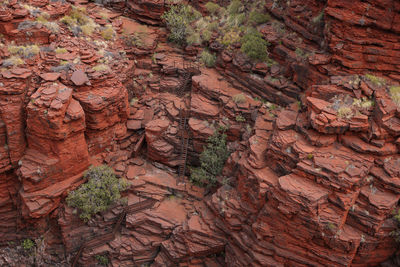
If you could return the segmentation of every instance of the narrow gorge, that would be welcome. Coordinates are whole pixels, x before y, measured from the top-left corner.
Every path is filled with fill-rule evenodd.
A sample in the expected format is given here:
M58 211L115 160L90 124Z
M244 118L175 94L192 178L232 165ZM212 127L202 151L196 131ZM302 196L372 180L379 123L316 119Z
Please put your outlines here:
M181 267L300 266L371 266L392 267L400 264L400 1L395 0L112 0L0 0L0 266L177 266Z

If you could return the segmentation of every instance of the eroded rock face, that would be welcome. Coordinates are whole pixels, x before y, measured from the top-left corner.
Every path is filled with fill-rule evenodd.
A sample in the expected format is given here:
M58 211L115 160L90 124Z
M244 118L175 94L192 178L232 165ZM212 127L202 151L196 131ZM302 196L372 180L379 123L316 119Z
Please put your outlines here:
M85 114L79 102L72 98L73 89L59 83L44 83L31 97L27 109L27 132L28 148L19 163L20 167L19 171L23 187L20 193L24 209L22 214L28 218L39 218L46 215L57 207L61 198L66 191L77 186L80 181L81 174L89 165L88 151L84 136L85 122Z
M354 94L362 83L373 91L378 103L383 98L389 107L391 100L386 86L377 87L370 83L367 78L350 77L334 77L331 85L322 87L331 90L333 96L316 85L306 94L317 97L307 102L308 112L299 112L289 109L279 113L266 150L267 167L250 166L250 160L245 153L239 161L240 169L237 188L233 190L239 197L241 203L249 205L247 210L234 209L237 218L248 218L236 224L241 227L235 232L231 233L233 242L227 244L227 260L234 266L242 266L246 264L278 266L283 263L277 259L285 258L285 262L295 265L307 264L340 266L378 264L390 256L396 248L389 234L393 226L390 213L397 205L399 194L397 186L392 186L398 182L397 172L390 172L386 166L392 166L398 156L398 148L395 144L397 133L393 135L387 134L383 140L373 135L374 127L385 128L381 119L374 116L380 108L379 104L373 105L365 105L361 111L356 104L351 103L355 117L340 117L337 111L332 112L332 101L336 105L349 105L333 97L346 92L351 96L351 100L357 99ZM362 113L366 115L368 124L364 127L350 127ZM325 114L329 114L325 124L318 124L316 113ZM212 207L221 217L226 215L218 211L225 205L215 201ZM345 81L356 81L350 88ZM228 225L232 225L228 216L224 220ZM306 252L311 250L319 252L313 255ZM384 180L391 181L389 186ZM368 98L361 93L360 97Z
M0 74L0 154L1 186L9 189L2 192L0 210L5 219L1 229L2 234L17 225L21 228L30 227L28 222L36 222L35 230L31 232L34 238L49 228L49 215L54 218L60 205L60 201L72 190L83 182L82 173L89 167L90 155L98 155L111 148L114 141L126 135L126 122L129 110L127 89L123 85L134 65L119 53L121 46L99 51L109 45L99 42L95 44L74 36L58 19L71 12L71 4L66 2L32 1L26 4L15 1L9 1L2 6L0 61L2 68ZM99 67L100 53L106 53L107 62ZM96 12L98 6L92 5L85 14ZM46 13L46 20L38 22L37 17ZM121 23L115 23L116 30Z
M216 69L189 67L200 47L189 47L184 50L167 45L165 31L152 26L162 24L160 16L165 10L164 1L96 1L114 10L83 1L87 15L100 27L89 37L56 21L72 9L71 4L61 1L31 1L25 6L14 0L0 8L0 29L5 45L0 47L0 64L12 56L7 48L12 40L21 45L33 42L41 45L40 52L27 58L18 66L5 66L0 73L0 235L4 241L28 237L27 232L16 230L30 230L29 237L45 233L47 251L55 257L42 265L69 264L61 255L65 250L71 260L83 242L111 232L115 238L83 251L78 260L84 266L96 265L96 255L108 255L113 266L131 266L150 263L155 266L372 266L387 260L395 250L395 244L389 234L395 227L391 212L398 207L400 184L400 111L390 92L391 86L399 83L398 45L398 3L393 1L356 1L350 5L345 1L266 1L266 8L275 18L257 28L269 43L270 56L277 62L272 64L250 62L239 50L221 52L218 42L210 43L210 49L218 53ZM86 223L82 222L75 211L64 204L65 195L83 182L82 173L92 163L112 166L117 175L130 181L132 187L124 194L129 206L150 198L156 202L151 208L122 216L122 227L113 234L115 223L124 207L117 205ZM177 167L181 165L182 139L188 138L187 165L198 165L198 158L207 140L219 127L225 127L232 153L225 166L218 188L206 190L194 186L184 177L185 183L177 183ZM38 10L47 11L50 20L60 26L58 34L35 20ZM105 39L100 32L106 24L112 25L113 33ZM363 76L364 72L386 75L387 81L371 75ZM207 1L194 1L202 12Z

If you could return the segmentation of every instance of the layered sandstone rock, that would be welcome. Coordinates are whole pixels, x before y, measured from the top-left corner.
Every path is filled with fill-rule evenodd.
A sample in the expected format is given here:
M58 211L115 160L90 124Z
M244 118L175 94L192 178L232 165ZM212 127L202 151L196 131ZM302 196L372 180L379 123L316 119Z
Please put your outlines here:
M28 148L24 156L19 163L20 167L19 171L23 186L20 195L24 205L23 215L27 217L38 218L45 216L54 209L58 207L59 202L64 193L74 187L81 182L81 174L89 165L88 151L84 136L85 122L85 115L81 106L72 96L73 90L59 83L44 83L31 97L27 109L27 132Z
M275 45L274 36L283 35L282 44L274 47L273 54L279 58L283 56L296 72L302 71L302 77L294 77L295 81L300 78L303 84L311 78L315 85L317 76L334 75L341 73L356 73L373 72L380 73L395 79L399 79L399 49L396 42L399 31L397 22L400 18L398 14L399 4L395 1L371 1L367 3L358 1L350 5L345 1L320 1L311 0L307 1L267 1L266 8L275 16L283 19L285 26L306 39L293 46L298 38L288 41L288 36L284 29L276 23L268 32L275 33L268 37ZM289 54L294 52L302 52L308 64L302 67L291 64Z
M239 201L243 205L247 204L247 209L235 211L236 214L245 214L246 220L236 224L240 228L230 233L233 240L226 245L227 259L232 266L242 266L250 263L255 266L278 266L284 262L299 266L307 264L339 266L377 264L390 256L396 248L389 234L393 228L392 211L396 206L399 199L398 189L392 186L398 181L397 172L389 172L390 166L397 160L398 148L393 143L397 134L387 136L381 143L372 136L373 122L364 127L351 127L354 118L338 116L337 111L332 111L331 103L338 104L336 96L346 93L350 95L352 101L358 97L354 94L363 84L376 95L376 106L366 105L363 110L359 110L357 104L350 103L355 116L362 112L379 127L383 128L382 121L372 115L378 113L380 98L385 99L385 103L391 102L385 86L379 88L375 86L366 78L356 79L352 77L334 77L330 86L324 86L325 92L319 87L313 87L307 95L316 97L308 101L309 117L303 113L288 109L279 113L275 123L275 128L269 142L266 155L269 167L250 165L251 161L244 154L238 162L240 166L237 188L228 193L229 201L238 191ZM216 201L211 203L213 210L220 216L226 215L220 211L224 205ZM324 126L320 126L316 114L330 114ZM329 100L324 104L314 105L315 102ZM233 226L230 222L231 215L223 221ZM360 94L359 98L367 96ZM317 253L310 254L309 250ZM376 112L369 112L371 108Z
M218 54L217 69L195 68L191 65L199 48L189 47L185 50L166 44L166 32L140 23L97 5L83 1L70 1L85 4L87 15L97 23L100 31L107 23L113 26L112 38L106 40L98 30L88 38L56 21L71 10L70 4L62 1L29 1L27 8L14 0L0 8L0 32L5 36L5 45L0 48L1 63L12 55L6 49L12 39L21 45L31 41L42 46L38 54L25 60L20 67L4 67L0 77L0 216L0 237L5 241L21 237L16 233L18 216L22 214L19 226L29 226L29 222L35 222L33 236L46 232L46 244L55 256L65 250L72 259L82 242L113 231L122 209L120 204L95 217L86 224L79 219L77 213L62 202L68 192L83 182L81 174L91 162L105 163L113 167L117 175L128 179L132 185L125 195L130 205L151 198L157 203L150 209L126 215L113 239L93 248L84 250L78 262L86 266L96 265L96 255L108 255L113 266L128 266L150 263L155 266L363 266L376 265L388 259L396 248L390 233L395 227L391 212L398 207L400 185L399 155L400 111L390 92L392 83L373 76L357 76L362 72L384 73L392 80L398 80L398 3L393 1L357 1L351 5L344 1L266 1L266 8L275 18L257 28L270 44L271 64L252 62L236 51L222 51L216 42L209 46ZM185 183L178 183L174 168L181 165L181 140L189 136L187 164L196 165L207 139L219 126L226 127L231 155L226 164L217 188L205 192L184 179ZM153 25L161 25L161 15L166 8L163 1L117 1L99 1L140 21ZM60 32L56 34L36 21L37 9L48 12L50 20L60 26ZM203 12L206 1L194 1Z

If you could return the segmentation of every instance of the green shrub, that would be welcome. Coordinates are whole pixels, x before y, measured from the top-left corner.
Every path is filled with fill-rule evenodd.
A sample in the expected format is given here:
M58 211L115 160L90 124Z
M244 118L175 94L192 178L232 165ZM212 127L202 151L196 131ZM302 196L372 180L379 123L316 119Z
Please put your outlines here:
M99 265L106 266L109 264L109 260L107 256L103 255L95 255L95 259L96 259Z
M45 12L42 12L41 14L36 17L36 21L42 23L46 23L50 17L49 13Z
M212 32L218 29L219 24L217 23L219 22L212 22L207 25L207 30L208 30Z
M97 65L92 68L93 70L98 72L102 72L106 71L110 69L107 65L103 64L99 64Z
M95 27L95 26L91 24L86 24L82 26L81 27L82 32L84 35L88 35L88 36L92 35L93 31L94 33Z
M72 26L78 22L75 19L68 15L67 15L65 16L64 17L60 19L60 23L61 22L67 25L68 26Z
M249 16L249 22L257 25L260 24L262 24L267 22L272 18L269 15L269 14L262 13L258 11L255 10L251 12Z
M374 106L374 104L375 104L373 100L363 97L360 99L353 98L353 101L352 106L363 109L368 109Z
M221 44L228 48L232 45L236 43L240 42L241 38L240 35L241 31L236 27L234 27L229 30L229 31L225 33L223 37L218 39Z
M231 15L239 13L240 9L242 5L240 0L233 0L229 5L227 8L228 13Z
M170 30L169 39L172 42L183 45L186 42L187 30L190 23L197 19L201 17L201 14L190 6L188 5L178 5L176 6L171 6L171 8L162 15L162 19L164 19L169 30Z
M129 185L127 181L123 179L118 179L111 168L105 165L95 167L91 167L88 171L85 172L84 177L88 179L88 182L82 185L74 191L70 192L67 198L67 204L72 207L77 208L80 212L80 218L86 221L90 219L92 215L106 210L113 204L121 201L121 192L127 189Z
M212 36L212 32L206 29L202 32L201 36L204 41L208 41L210 40Z
M192 183L202 187L207 186L211 187L215 185L217 181L216 177L206 172L206 170L200 167L196 167L198 168L191 168L191 174L190 179Z
M213 53L208 52L210 51L204 50L203 51L201 54L201 59L204 64L208 67L210 68L215 66L217 57L215 57L217 56Z
M393 218L395 221L396 225L396 229L391 232L390 235L394 238L396 242L400 243L400 209L398 209L396 213L396 211L393 212Z
M40 52L40 49L38 45L19 46L10 45L8 48L9 53L13 55L18 55L25 58L29 58L36 55Z
M24 60L22 59L18 56L11 56L11 57L4 60L2 64L3 67L17 66L20 65L25 64Z
M131 45L140 48L144 48L145 46L145 39L147 38L148 34L147 32L136 32L131 36L130 37L128 45Z
M309 54L300 48L298 46L295 51L296 55L300 58L305 59L309 56Z
M67 15L63 17L60 21L68 26L71 31L76 35L82 33L85 35L91 35L99 25L94 22L87 14L86 9L82 7L74 7L73 5L71 12ZM106 32L104 38L112 38L108 32ZM110 31L107 29L106 27L107 31ZM103 35L103 31L101 34Z
M221 7L217 4L213 2L207 2L207 5L206 3L205 7L209 13L213 15L217 13L220 9Z
M238 115L237 115L235 119L236 119L237 122L244 122L247 120L243 117L244 116L240 114Z
M190 178L193 183L202 186L212 187L216 184L217 178L222 172L225 162L228 158L230 154L229 150L227 148L226 134L216 131L212 136L208 138L207 142L207 146L201 154L200 157L200 167L195 168L191 168L191 174Z
M229 28L234 27L238 27L242 25L246 20L246 14L244 13L239 13L241 14L230 15L228 18L227 23L227 27Z
M345 106L338 108L338 117L340 118L344 118L349 119L353 117L353 110L349 107Z
M400 106L400 86L391 86L390 89L390 94L392 99L396 104Z
M111 25L107 25L101 32L102 37L106 40L112 40L115 34L115 33Z
M378 86L382 86L386 84L386 80L384 78L375 76L371 74L366 74L365 77L366 78L371 81L374 85Z
M68 50L66 48L62 48L58 47L55 49L56 54L63 54L68 53Z
M191 31L191 32L187 37L186 41L188 45L200 45L202 43L202 39L200 35L200 33L193 31Z
M257 31L255 30L248 33L242 38L242 42L241 51L247 55L250 59L255 60L264 61L268 59L268 54L267 50L268 42L262 38L262 35Z
M27 252L31 251L35 246L35 243L30 239L24 239L21 245L22 245L22 248Z

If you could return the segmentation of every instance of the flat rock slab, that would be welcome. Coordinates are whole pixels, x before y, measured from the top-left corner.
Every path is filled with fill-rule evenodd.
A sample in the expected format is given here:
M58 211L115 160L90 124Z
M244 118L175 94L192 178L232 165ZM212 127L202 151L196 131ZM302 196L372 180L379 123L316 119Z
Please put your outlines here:
M55 81L59 78L61 74L59 73L43 73L39 75L41 78L47 81Z
M89 82L88 76L87 76L85 72L81 70L78 70L74 72L71 77L71 80L75 85L80 86L88 82Z

